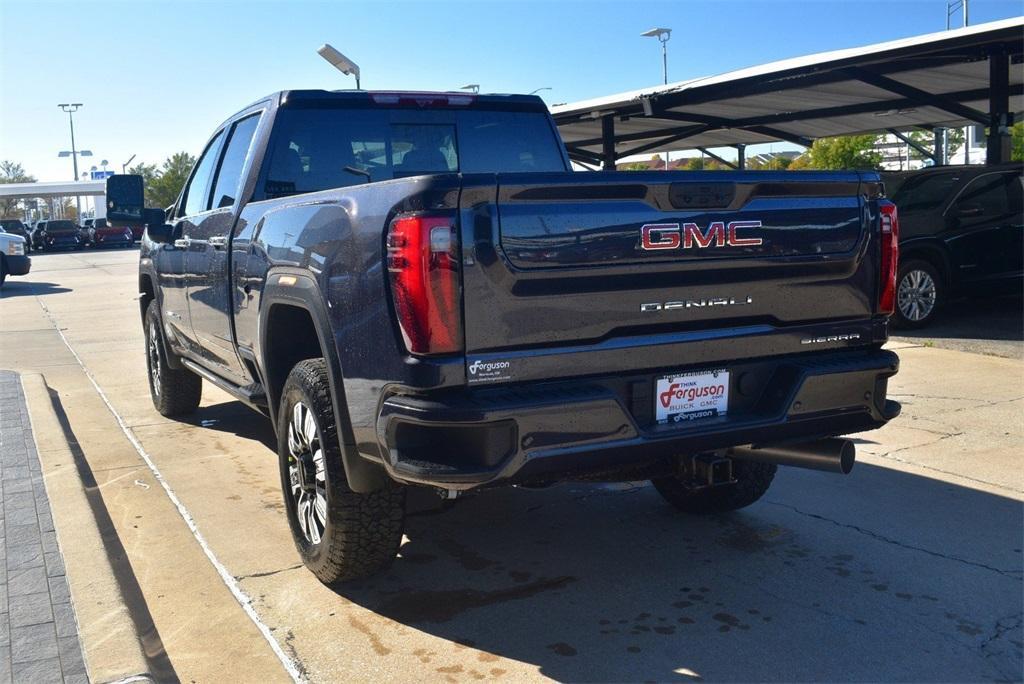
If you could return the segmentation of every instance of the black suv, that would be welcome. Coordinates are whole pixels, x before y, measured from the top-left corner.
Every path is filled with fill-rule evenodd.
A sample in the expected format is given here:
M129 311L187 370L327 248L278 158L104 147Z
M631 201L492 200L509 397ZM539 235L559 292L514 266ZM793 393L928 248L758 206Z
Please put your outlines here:
M945 301L956 294L989 296L1021 292L1024 281L1024 183L1021 164L994 166L948 166L931 168L910 175L893 195L900 217L900 262L895 323L901 327L916 328L929 324Z
M31 232L20 219L0 219L0 232L4 232L25 238L26 242L26 250L31 250Z

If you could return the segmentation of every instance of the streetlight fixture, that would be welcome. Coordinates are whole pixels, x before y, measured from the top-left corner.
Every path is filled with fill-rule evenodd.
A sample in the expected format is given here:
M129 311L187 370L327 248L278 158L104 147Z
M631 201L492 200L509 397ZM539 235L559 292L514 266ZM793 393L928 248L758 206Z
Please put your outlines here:
M667 85L667 43L671 36L671 29L665 28L654 28L639 34L643 37L653 37L658 39L662 46L663 60L663 82Z
M127 161L122 164L122 173L125 174L127 173L126 169L129 164L133 161L137 154L133 154Z
M467 90L473 92L474 94L479 93L480 88L480 84L467 84L459 87L460 90Z
M550 87L543 87L533 90L528 94L533 95L539 92L547 90L549 91L553 89Z
M317 51L320 56L337 69L346 75L354 75L356 82L356 89L361 91L360 78L360 68L355 63L329 44L323 44Z
M667 43L671 36L671 28L658 28L651 29L640 34L643 37L650 37L657 38L661 44L663 61L663 83L667 86ZM664 169L669 171L669 153L665 152L665 163Z
M85 156L92 156L91 151L85 151L77 152L75 146L73 120L73 115L82 105L82 103L61 103L57 105L69 115L72 149L70 153L64 152L59 153L59 157L71 156L73 160L73 180L78 181L78 176L77 158L79 154ZM76 196L76 202L79 218L81 214L81 207L80 196Z

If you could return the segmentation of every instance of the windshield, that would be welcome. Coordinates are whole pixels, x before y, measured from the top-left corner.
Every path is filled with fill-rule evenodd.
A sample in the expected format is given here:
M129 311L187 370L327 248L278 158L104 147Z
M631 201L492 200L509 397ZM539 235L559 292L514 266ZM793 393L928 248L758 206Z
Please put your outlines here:
M447 173L563 172L567 170L559 141L545 113L472 110L349 109L332 108L285 108L277 115L268 161L261 181L265 197L270 198L424 174Z
M76 227L73 221L67 220L57 220L53 221L49 221L46 225L46 229L49 231L66 230L76 230Z

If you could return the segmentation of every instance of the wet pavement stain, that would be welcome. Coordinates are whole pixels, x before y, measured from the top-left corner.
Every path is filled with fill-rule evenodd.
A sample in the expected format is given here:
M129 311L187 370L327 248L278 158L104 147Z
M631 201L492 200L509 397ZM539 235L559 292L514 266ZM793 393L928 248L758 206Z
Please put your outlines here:
M411 589L400 590L393 596L386 599L376 608L376 612L402 623L439 623L449 621L467 610L528 598L546 591L561 589L576 581L577 577L567 576L551 578L542 578L530 583L497 590L487 591L467 589L440 591L419 591Z
M350 616L348 620L351 626L368 637L374 651L380 656L386 656L391 653L391 649L384 646L379 636L375 633L363 622L354 616Z

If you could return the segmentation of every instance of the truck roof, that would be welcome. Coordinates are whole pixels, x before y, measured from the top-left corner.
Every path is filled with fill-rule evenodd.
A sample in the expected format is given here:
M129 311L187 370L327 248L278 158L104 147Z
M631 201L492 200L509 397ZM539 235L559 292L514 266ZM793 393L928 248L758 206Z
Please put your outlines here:
M444 91L324 90L285 90L272 93L257 100L239 111L240 113L259 103L269 100L280 105L290 102L303 101L323 101L346 102L358 106L416 106L421 107L440 106L463 107L473 109L498 109L502 110L547 112L548 108L541 98L534 95L512 94L484 94Z

